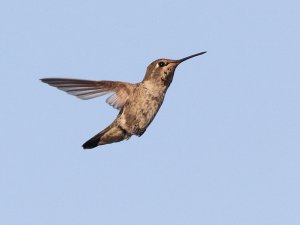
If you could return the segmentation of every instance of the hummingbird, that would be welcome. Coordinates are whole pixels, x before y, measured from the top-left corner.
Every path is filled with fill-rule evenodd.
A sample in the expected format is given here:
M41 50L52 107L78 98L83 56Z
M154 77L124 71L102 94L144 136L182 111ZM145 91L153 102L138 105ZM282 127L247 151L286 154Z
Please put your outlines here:
M120 111L115 119L110 125L87 141L81 146L85 149L91 149L101 145L109 144L129 139L133 135L142 136L155 117L163 102L167 90L172 82L175 70L179 64L189 59L207 53L204 51L178 60L166 59L157 59L148 65L144 78L140 83L132 83L117 81L102 80L98 81L62 78L47 78L41 79L41 81L77 97L84 100L90 99L107 94L112 94L106 99L106 103Z

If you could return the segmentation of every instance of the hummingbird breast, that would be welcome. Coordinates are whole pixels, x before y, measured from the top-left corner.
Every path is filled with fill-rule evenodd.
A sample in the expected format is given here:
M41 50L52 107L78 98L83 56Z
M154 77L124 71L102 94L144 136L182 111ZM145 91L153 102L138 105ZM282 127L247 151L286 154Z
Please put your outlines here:
M120 112L118 120L119 123L129 134L141 136L145 131L152 121L157 113L164 99L164 92L160 93L158 92L154 92L148 89L144 85L140 84L134 91L123 108Z

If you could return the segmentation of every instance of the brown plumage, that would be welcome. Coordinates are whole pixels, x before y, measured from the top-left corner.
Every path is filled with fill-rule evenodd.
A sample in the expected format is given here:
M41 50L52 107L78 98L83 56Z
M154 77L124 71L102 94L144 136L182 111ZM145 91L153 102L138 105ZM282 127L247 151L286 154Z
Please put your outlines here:
M148 67L144 78L142 82L135 84L117 81L96 81L61 78L49 78L41 79L41 81L66 92L79 98L85 100L111 93L112 95L106 99L107 103L120 111L115 120L106 128L83 144L83 149L90 149L100 145L108 144L128 139L133 135L141 136L146 130L154 118L160 107L163 102L165 94L172 81L176 67L182 62L188 59L206 53L202 52L179 60L159 59L151 63Z

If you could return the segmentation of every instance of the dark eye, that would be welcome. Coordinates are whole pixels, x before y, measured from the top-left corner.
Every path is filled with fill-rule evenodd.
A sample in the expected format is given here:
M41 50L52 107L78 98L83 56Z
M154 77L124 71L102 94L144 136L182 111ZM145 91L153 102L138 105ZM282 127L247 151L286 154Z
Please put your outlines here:
M157 64L161 67L165 66L165 63L164 62L160 62Z

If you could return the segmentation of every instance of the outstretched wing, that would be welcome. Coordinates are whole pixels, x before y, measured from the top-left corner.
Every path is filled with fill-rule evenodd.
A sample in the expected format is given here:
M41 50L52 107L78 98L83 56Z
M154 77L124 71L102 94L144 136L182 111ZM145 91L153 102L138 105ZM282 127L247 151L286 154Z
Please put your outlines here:
M41 81L68 93L77 97L84 100L90 99L110 93L114 93L110 97L106 99L107 103L115 108L120 110L123 107L129 96L133 91L135 84L128 83L116 81L95 81L74 79L60 78L45 78L40 80Z

